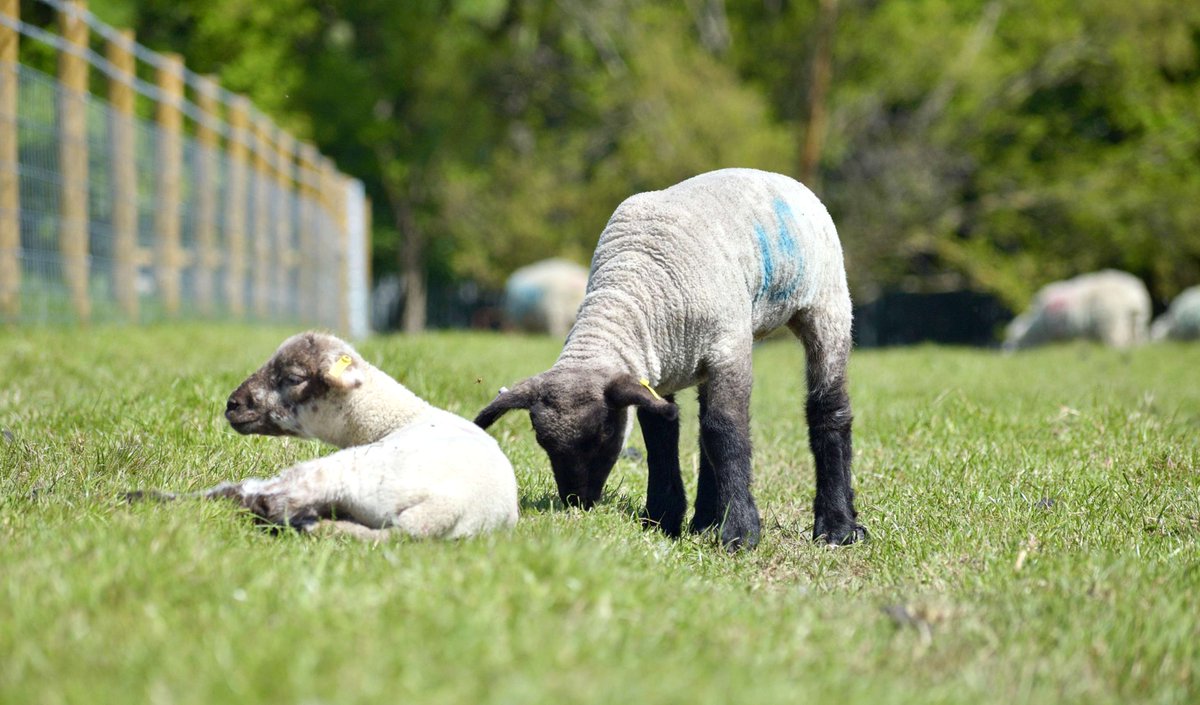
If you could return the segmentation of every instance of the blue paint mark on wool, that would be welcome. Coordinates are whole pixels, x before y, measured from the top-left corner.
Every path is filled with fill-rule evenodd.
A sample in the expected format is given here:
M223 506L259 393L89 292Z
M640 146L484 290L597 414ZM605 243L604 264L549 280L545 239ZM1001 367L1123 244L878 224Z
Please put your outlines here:
M799 245L794 234L796 219L789 205L782 199L778 198L772 203L779 230L774 247L771 242L764 227L757 222L754 227L762 263L762 279L759 290L755 297L756 302L766 296L771 302L781 302L790 298L803 281L805 266Z
M796 225L796 218L789 204L781 198L776 198L774 202L774 209L779 225L779 243L784 260L793 264L794 269L790 273L787 285L777 290L771 298L774 302L789 299L803 280L804 276L805 264L797 242L792 232Z
M758 243L762 265L762 272L760 288L754 299L759 300L770 291L773 282L774 272L774 266L771 248L765 229L761 224L755 223L754 228Z

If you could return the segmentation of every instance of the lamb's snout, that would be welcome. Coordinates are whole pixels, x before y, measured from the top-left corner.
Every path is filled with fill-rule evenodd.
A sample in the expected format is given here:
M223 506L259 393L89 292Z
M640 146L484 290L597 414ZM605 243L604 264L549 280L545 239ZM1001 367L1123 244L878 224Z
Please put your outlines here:
M280 435L284 432L273 423L263 407L256 400L247 383L243 383L227 398L225 417L235 431L241 434Z

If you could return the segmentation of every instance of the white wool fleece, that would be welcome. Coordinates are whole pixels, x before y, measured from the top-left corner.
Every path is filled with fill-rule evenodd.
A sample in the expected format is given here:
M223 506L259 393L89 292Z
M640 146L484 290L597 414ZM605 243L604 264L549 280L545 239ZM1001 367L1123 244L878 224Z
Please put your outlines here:
M814 308L817 316L836 316L848 323L851 314L840 243L828 210L809 189L784 175L742 168L708 172L661 191L642 193L625 200L614 212L601 236L592 260L589 288L557 365L592 364L603 358L648 380L662 395L693 385L702 360L721 360L749 354L742 344L783 326L799 311Z

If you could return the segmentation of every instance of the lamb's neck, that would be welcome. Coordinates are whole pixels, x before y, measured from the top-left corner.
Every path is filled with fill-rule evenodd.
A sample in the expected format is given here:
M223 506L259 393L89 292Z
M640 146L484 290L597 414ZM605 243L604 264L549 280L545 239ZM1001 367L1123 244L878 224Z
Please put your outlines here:
M342 412L347 421L338 438L322 439L342 447L360 445L375 442L413 422L432 408L430 404L382 371L368 365L365 382L347 394Z
M656 381L659 367L649 325L637 301L618 292L593 292L585 301L555 366L600 369L606 368L629 373Z

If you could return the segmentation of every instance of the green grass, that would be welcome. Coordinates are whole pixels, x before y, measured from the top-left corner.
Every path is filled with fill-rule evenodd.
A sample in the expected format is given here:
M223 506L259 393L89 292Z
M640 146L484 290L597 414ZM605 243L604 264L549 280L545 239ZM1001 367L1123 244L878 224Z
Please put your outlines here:
M640 529L632 518L644 500L645 466L623 459L611 478L606 501L589 513L560 507L548 467L523 414L509 414L492 431L513 460L521 487L522 520L512 533L450 543L396 542L376 545L263 532L232 508L218 503L122 506L116 497L130 487L197 489L230 478L264 473L329 450L313 442L236 436L220 418L225 396L290 330L196 325L177 327L0 330L0 703L60 702L799 703L832 699L860 703L1190 703L1200 697L1200 347L1154 346L1123 354L1083 345L1017 354L931 347L855 353L852 367L858 507L873 540L835 551L810 543L812 471L803 418L802 351L787 340L757 349L754 404L755 491L766 529L759 550L732 557L696 537L673 541ZM550 365L558 348L548 339L452 333L372 339L359 348L427 399L470 417L499 387ZM684 468L696 467L695 395L684 393Z

